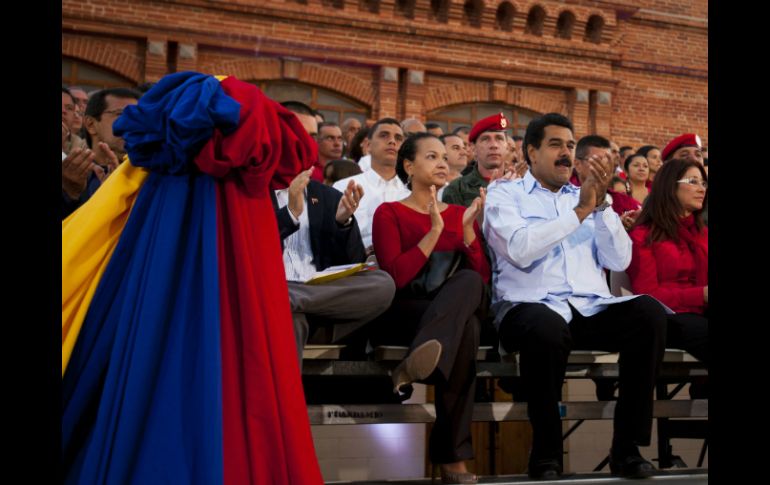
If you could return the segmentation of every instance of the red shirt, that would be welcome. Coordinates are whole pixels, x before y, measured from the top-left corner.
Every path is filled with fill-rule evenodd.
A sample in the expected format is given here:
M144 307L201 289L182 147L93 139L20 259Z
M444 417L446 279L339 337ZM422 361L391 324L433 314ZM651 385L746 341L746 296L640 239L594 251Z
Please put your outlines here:
M651 229L647 225L634 227L629 235L633 242L632 259L626 271L630 279L633 292L639 294L650 294L676 312L689 312L703 314L705 309L703 290L707 284L708 260L708 231L705 227L699 232L695 231L693 215L682 220L682 229L691 231L693 235L693 245L688 244L682 237L677 244L671 240L649 243L648 238Z
M641 208L642 204L632 197L626 194L609 189L607 191L612 198L612 208L617 214L622 216L625 211L633 211Z
M373 214L372 241L379 266L391 275L395 282L397 289L403 288L416 277L428 259L417 245L432 227L430 215L420 213L398 202L387 202L380 205ZM490 269L480 243L481 237L478 225L474 222L476 237L470 247L465 247L462 225L462 219L465 208L458 205L450 204L441 214L444 224L444 228L433 251L461 251L465 253L467 262L465 266L476 271L482 276L485 283L489 283Z

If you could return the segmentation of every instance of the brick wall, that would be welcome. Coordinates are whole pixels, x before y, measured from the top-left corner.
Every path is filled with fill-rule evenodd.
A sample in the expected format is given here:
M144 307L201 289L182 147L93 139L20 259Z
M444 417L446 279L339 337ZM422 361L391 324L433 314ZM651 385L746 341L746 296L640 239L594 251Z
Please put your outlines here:
M294 80L340 93L369 108L372 120L387 116L425 118L428 112L457 104L477 102L504 102L537 112L557 111L572 117L578 138L594 130L613 139L620 145L664 144L676 134L695 130L708 145L708 4L706 0L511 0L514 16L501 24L496 13L507 0L483 0L478 22L468 21L463 8L464 0L445 0L442 12L432 12L430 0L415 0L409 13L399 9L397 0L164 0L148 1L112 0L62 0L62 55L112 70L134 84L156 80L174 70L195 70L215 74L233 74L245 80ZM316 430L316 443L326 479L385 477L395 466L386 460L378 464L359 453L358 430L331 436L332 430ZM528 32L527 19L531 8L539 4L546 13L540 36ZM573 13L575 20L570 38L559 37L556 21L563 12ZM599 44L584 40L589 19L596 15L603 23ZM573 470L585 468L571 459ZM367 472L380 466L384 474Z
M479 23L467 20L461 0L446 0L444 14L435 15L428 1L417 0L409 13L400 10L395 0L318 0L248 1L192 0L144 2L64 0L63 5L63 54L115 71L136 83L160 78L169 71L195 69L205 72L230 73L254 80L285 78L279 59L289 57L301 63L300 77L287 78L339 92L369 107L373 119L383 116L426 118L426 112L453 104L472 102L508 102L535 111L556 110L574 117L578 136L594 130L623 144L662 143L679 132L694 130L708 143L707 96L707 4L705 0L679 2L659 0L598 2L512 1L514 15L505 26L498 22L497 10L504 0L483 1ZM546 12L541 35L530 34L526 16L536 4ZM583 40L590 17L599 16L604 23L599 44ZM570 39L558 37L557 18L565 11L576 17ZM590 92L586 104L576 100L575 90ZM396 68L396 80L384 80L386 68Z

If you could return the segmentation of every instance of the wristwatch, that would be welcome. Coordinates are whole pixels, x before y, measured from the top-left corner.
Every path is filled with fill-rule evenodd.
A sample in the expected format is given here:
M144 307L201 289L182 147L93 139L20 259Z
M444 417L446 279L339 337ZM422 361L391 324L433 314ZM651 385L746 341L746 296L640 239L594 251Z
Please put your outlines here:
M605 210L606 208L610 207L610 203L605 200L602 204L599 205L594 208L593 212L601 212Z

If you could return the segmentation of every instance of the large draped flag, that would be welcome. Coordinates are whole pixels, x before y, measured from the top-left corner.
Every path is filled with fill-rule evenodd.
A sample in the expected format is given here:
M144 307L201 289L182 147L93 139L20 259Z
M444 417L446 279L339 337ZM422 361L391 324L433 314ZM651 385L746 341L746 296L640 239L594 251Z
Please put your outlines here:
M88 202L62 222L62 481L75 484L322 484L313 444L297 360L278 232L269 190L287 187L294 175L311 166L316 157L316 147L294 115L249 83L185 71L165 77L114 123L113 132L125 139L129 160L118 168Z

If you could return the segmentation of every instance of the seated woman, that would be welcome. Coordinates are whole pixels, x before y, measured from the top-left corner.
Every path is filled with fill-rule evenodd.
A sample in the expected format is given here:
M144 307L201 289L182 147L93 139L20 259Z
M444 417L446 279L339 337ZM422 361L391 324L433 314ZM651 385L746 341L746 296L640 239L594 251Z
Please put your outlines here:
M373 244L379 265L393 277L397 290L392 306L381 319L382 324L372 339L372 343L410 344L410 354L393 372L394 392L416 380L435 385L436 422L430 437L429 451L431 462L439 464L443 483L477 483L476 476L468 472L464 461L473 458L470 428L476 387L476 355L479 343L479 321L475 314L482 304L483 286L490 278L490 269L480 243L480 232L476 220L483 208L485 191L467 208L437 201L437 188L444 186L449 169L444 144L433 134L419 133L406 139L398 152L396 172L413 192L404 200L380 204L373 217ZM461 259L465 261L454 272L450 268Z
M686 350L699 360L708 362L708 231L702 220L702 212L707 195L707 176L702 166L695 161L673 160L664 164L656 175L650 193L634 227L629 234L633 243L632 260L627 270L634 293L651 295L676 312L668 318L667 347Z
M648 174L648 187L654 179L656 174L661 167L663 162L661 158L661 152L658 147L651 145L644 145L637 152L637 154L644 156L648 162L649 173Z
M624 170L627 176L628 194L630 196L640 204L644 202L648 195L649 191L647 183L649 174L649 166L646 157L637 153L629 156L624 163Z

